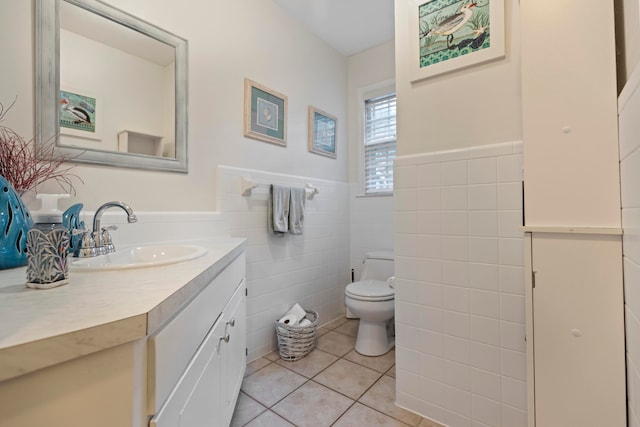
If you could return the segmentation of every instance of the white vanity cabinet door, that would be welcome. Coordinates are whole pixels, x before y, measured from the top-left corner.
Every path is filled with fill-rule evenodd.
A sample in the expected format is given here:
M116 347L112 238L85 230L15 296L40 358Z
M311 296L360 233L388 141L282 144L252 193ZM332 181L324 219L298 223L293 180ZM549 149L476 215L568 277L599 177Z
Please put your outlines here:
M150 421L150 427L225 427L230 424L246 367L246 297L245 282L243 278L228 303L189 363L184 373L160 410Z
M228 306L223 313L223 320L226 326L225 331L225 335L229 338L228 342L222 341L220 347L219 352L222 358L223 372L223 405L221 413L222 417L222 425L226 426L230 423L233 413L246 367L246 300L245 281L243 281L234 295Z

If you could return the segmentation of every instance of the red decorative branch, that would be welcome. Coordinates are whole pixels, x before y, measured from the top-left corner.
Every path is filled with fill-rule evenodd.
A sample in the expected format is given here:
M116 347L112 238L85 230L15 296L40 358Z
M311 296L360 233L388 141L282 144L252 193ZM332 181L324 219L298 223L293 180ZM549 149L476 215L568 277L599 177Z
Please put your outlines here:
M55 180L64 192L76 195L75 188L71 178L76 178L82 182L80 177L70 172L75 166L65 163L74 158L59 154L55 149L55 138L36 145L33 140L26 140L10 128L0 124L0 174L21 194L29 190L35 189L38 185L50 180ZM15 99L7 109L0 102L0 123L4 120L7 113L15 103Z

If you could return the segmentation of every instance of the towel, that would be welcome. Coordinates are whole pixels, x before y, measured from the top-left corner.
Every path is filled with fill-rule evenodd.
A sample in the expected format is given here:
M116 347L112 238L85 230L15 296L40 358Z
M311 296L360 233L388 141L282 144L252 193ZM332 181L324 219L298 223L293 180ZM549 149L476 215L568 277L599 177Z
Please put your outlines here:
M270 189L268 207L268 228L271 233L282 236L289 231L289 224L290 194L290 188L275 185L271 185Z
M303 234L304 216L304 210L306 198L306 190L303 188L291 188L290 193L289 223L289 232L292 234Z

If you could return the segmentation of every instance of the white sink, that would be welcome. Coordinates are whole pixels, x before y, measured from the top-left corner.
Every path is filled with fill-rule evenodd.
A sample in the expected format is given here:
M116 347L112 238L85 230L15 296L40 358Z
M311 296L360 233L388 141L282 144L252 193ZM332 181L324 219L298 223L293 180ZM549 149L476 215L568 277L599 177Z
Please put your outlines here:
M95 271L129 269L151 267L183 262L197 258L206 254L207 249L201 246L194 245L172 244L158 244L156 245L148 245L119 249L116 252L95 257L75 259L70 263L70 269L78 271Z

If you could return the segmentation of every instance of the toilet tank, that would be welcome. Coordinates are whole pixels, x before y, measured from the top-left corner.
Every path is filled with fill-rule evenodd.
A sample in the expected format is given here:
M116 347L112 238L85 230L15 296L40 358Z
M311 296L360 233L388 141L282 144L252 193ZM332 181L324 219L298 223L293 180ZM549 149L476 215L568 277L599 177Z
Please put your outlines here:
M379 280L386 281L389 277L394 276L394 253L391 251L380 250L376 251L370 251L365 254L364 267L359 280Z

